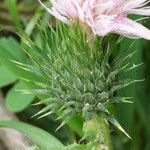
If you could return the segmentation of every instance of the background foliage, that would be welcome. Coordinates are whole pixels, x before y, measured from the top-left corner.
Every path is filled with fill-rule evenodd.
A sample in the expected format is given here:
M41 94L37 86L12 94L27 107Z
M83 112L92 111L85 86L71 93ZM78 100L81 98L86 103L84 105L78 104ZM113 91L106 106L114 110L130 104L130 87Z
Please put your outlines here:
M23 90L27 85L23 82L20 81L18 75L20 70L18 68L12 67L12 62L6 60L6 58L12 58L21 60L23 62L27 62L26 58L22 52L20 48L22 47L22 43L18 34L19 33L25 32L28 36L32 36L32 33L37 31L35 27L39 19L43 21L43 27L49 22L49 18L53 20L50 15L41 9L36 1L32 0L4 0L6 1L1 0L0 3L0 87L5 95L5 103L7 108L11 111L17 114L20 119L25 122L30 123L43 129L44 129L59 139L62 143L66 144L71 143L80 136L82 135L82 119L74 119L69 125L62 128L57 132L55 132L56 128L60 125L60 121L55 122L55 116L49 116L45 118L37 120L36 118L30 118L40 110L42 106L35 107L29 106L33 101L36 102L35 95L23 95L14 89ZM112 138L113 144L114 149L119 150L129 149L134 150L150 150L150 125L150 100L149 102L150 94L150 52L149 48L150 46L150 42L141 39L136 41L132 47L133 51L138 50L134 56L131 61L131 63L135 64L143 62L142 67L128 73L128 76L134 79L140 78L144 78L146 80L144 82L135 84L129 87L127 87L121 91L116 94L130 97L133 97L133 104L116 104L115 108L112 108L116 117L132 138L132 141L126 137L118 131L114 131L114 127L111 131ZM123 51L118 51L123 50L130 46L133 41L127 39L123 39L118 47L118 50L116 50L114 56L114 57ZM142 22L150 28L149 21ZM118 78L125 78L125 74L120 74Z

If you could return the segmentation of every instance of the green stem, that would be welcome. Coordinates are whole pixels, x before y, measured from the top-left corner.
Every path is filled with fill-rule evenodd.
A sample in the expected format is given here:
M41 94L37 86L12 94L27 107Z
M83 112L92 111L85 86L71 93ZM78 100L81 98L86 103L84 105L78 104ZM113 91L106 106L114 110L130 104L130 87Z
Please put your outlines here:
M92 142L92 148L95 150L112 150L112 146L110 138L109 128L108 125L104 119L97 116L93 116L91 120L87 121L84 125L84 129L83 129L85 137L87 137L90 142L91 144Z

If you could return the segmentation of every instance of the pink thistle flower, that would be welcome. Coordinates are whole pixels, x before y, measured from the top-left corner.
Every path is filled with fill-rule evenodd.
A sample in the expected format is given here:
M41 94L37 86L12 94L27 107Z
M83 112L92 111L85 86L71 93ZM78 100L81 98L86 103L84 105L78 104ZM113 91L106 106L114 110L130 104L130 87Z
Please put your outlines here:
M150 40L150 30L149 30L142 25L128 18L127 19L128 14L136 14L141 15L150 16L150 7L145 6L150 0L102 0L88 0L86 4L86 13L85 15L87 24L92 28L94 33L100 36L104 36L109 33L111 32L115 33L131 38L144 38Z
M135 21L132 20L128 18L128 14L134 14L139 15L150 16L150 7L146 6L150 1L150 0L50 0L52 4L51 8L46 7L41 1L42 0L38 0L41 4L47 11L58 19L65 23L69 24L75 22L73 21L79 20L86 26L88 26L93 30L94 34L101 36L105 36L109 33L115 33L131 38L144 38L150 40L150 30Z

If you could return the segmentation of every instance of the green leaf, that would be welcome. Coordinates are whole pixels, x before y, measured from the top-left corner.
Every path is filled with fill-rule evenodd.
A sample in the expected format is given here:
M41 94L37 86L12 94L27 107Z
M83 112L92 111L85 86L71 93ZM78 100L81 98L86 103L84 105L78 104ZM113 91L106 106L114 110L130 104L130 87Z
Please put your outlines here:
M60 148L56 147L48 149L39 148L35 146L26 148L25 150L91 150L91 145L89 149L89 144L85 145L77 144L78 143L73 143L73 144Z
M12 55L13 58L10 59L16 59L22 61L24 61L25 58L23 57L25 57L23 51L22 52L20 44L14 39L15 38L10 37L8 38L0 38L0 51L2 51L7 54L8 52L11 56ZM9 60L4 60L7 61ZM3 58L2 59L3 61Z
M114 97L110 99L109 102L110 104L117 103L134 103L131 101L132 97Z
M59 141L53 136L47 132L41 129L28 124L22 122L12 121L0 121L0 127L4 127L14 129L20 132L28 138L37 145L41 147L43 149L50 149L55 147L58 148L62 148L63 146L60 141Z
M131 138L128 134L122 127L119 123L115 118L108 114L108 116L106 117L109 122L111 123L121 131L129 138L131 139Z
M27 88L25 84L22 82L18 82L8 93L5 100L6 107L12 112L19 112L23 110L28 107L30 103L34 100L35 95L31 94L24 94L20 91L18 90L23 90Z
M17 77L10 71L4 66L2 65L0 65L0 88L1 88L10 84L14 83L17 79Z
M20 19L18 12L16 2L17 4L16 0L6 0L6 4L10 13L11 16L17 29L20 30L22 30L22 27Z
M62 148L57 148L45 149L46 150L89 150L91 149L87 149L87 145L82 145L74 143L74 144L69 145ZM44 149L40 149L43 150L44 150Z
M71 119L68 123L68 126L73 130L80 136L82 137L83 135L83 130L82 132L83 124L83 119L79 116L74 117L72 120Z
M139 84L134 84L132 85L127 87L117 92L118 97L119 96L122 96L133 97L132 101L135 102L133 103L135 104L126 106L126 105L119 103L121 104L116 105L117 119L127 131L131 133L133 125L135 109L136 109L136 101L139 101L139 98L141 94L139 91L139 87L141 87L137 85ZM134 64L138 64L143 62L142 58L143 56L143 51L142 47L143 43L142 40L137 40L133 45L133 41L132 41L129 39L124 39L121 43L120 47L121 51L120 53L123 53L126 49L130 49L131 53L134 53L136 49L136 53L129 59L124 61L125 65L127 63ZM143 73L141 70L141 69L136 68L132 70L124 74L125 73L120 73L118 77L120 79L124 79L128 78L133 79L144 79ZM143 97L142 100L143 102ZM128 106L128 110L127 108Z
M35 13L35 14L32 18L27 25L25 30L26 34L30 36L32 34L33 30L34 29L36 25L39 20L40 16L41 18L41 13L37 10Z
M87 146L85 145L80 145L75 143L73 144L65 147L61 150L87 150Z
M28 147L24 149L26 150L41 150L35 146L31 146L33 147Z
M1 38L0 41L0 54L1 58L0 59L0 63L4 65L11 71L16 75L20 77L21 78L31 78L29 79L34 80L38 78L39 77L32 76L34 75L20 68L10 60L17 61L21 61L22 63L25 62L26 58L25 60L26 55L25 53L23 54L19 47L17 42L11 38Z

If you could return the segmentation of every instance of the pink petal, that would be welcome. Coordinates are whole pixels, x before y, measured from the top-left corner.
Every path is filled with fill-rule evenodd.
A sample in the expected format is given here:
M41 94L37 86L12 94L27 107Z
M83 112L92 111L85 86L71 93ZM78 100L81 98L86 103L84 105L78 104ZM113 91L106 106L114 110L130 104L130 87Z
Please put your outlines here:
M130 38L142 38L150 40L150 30L145 27L142 25L138 23L127 18L123 18L121 19L116 22L115 21L113 32L116 33L117 33Z
M125 7L126 9L139 8L144 6L150 2L150 0L125 0Z
M150 16L150 8L148 7L143 7L145 8L136 9L132 9L128 12L131 14L135 14L139 15Z
M44 8L52 15L55 16L55 17L63 22L68 24L69 22L69 20L65 17L59 14L56 10L52 10L47 7L43 2L40 1L42 0L38 0L39 2L43 7Z
M136 0L136 2L133 0L129 0L125 1L124 7L124 11L128 13L129 14L135 14L147 16L150 16L150 7L145 7L145 5L147 5L150 1L150 0Z

